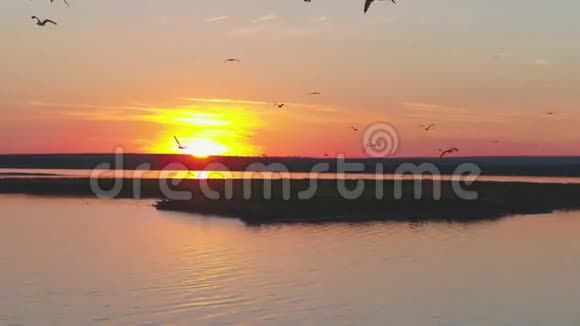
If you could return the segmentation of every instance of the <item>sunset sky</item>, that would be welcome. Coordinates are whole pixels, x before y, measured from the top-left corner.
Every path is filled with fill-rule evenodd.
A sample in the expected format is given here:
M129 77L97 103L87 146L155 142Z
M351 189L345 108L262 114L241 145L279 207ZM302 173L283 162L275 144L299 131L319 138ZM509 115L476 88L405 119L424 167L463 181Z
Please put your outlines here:
M462 155L580 155L580 3L576 1L502 0L407 0L376 2L366 16L362 12L362 0L313 0L309 4L299 0L234 0L224 1L174 0L70 0L71 9L58 0L1 0L0 11L0 153L107 153L122 145L126 152L180 153L172 137L177 135L193 154L312 156L332 155L363 156L362 130L373 123L386 122L397 128L401 144L395 156L438 156L438 147L459 146ZM55 19L60 25L40 28L29 18L33 15ZM225 58L239 58L241 63L224 63ZM437 124L427 133L419 125ZM282 110L274 107L275 102L287 104ZM308 95L317 90L322 96Z

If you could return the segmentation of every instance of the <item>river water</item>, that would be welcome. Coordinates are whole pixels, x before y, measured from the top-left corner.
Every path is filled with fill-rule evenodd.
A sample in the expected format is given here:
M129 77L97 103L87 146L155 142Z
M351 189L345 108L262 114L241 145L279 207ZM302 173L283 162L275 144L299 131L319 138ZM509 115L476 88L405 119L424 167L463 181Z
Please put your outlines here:
M250 178L259 179L277 179L281 178L294 179L309 179L334 180L338 178L355 180L362 179L381 179L386 180L403 179L412 180L420 178L429 179L438 178L442 180L453 180L451 175L434 175L426 174L422 175L414 174L397 175L391 174L353 173L319 173L289 172L285 173L271 172L212 171L156 170L139 171L133 170L110 170L54 169L0 169L0 178L23 179L45 179L90 178L119 178L164 179L168 178L183 179L246 179ZM479 181L510 182L554 183L565 184L580 184L580 177L536 176L512 176L490 175L481 175L475 179Z
M580 212L562 212L546 215L508 217L498 221L467 224L430 223L420 224L398 223L293 225L249 227L236 220L156 211L149 201L49 198L9 195L0 197L0 325L168 325L230 324L259 325L370 324L387 325L580 325L580 299Z

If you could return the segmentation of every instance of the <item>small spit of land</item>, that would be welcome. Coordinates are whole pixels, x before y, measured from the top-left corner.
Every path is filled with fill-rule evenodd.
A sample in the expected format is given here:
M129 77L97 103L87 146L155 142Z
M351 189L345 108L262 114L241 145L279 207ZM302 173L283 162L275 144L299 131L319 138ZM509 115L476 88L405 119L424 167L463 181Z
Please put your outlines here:
M580 184L546 184L507 182L475 182L468 186L463 184L464 190L476 192L479 198L467 201L458 196L451 182L441 182L441 195L439 201L434 198L437 192L437 185L427 180L420 182L423 189L422 199L415 199L414 192L416 188L414 181L408 180L401 183L401 199L395 199L396 185L393 181L378 182L374 180L318 180L316 193L308 199L300 199L299 194L311 186L311 180L271 180L271 197L266 200L264 180L254 180L250 183L243 180L184 180L174 186L171 180L161 180L173 191L183 191L191 194L192 198L185 200L168 199L158 180L140 180L140 185L132 179L119 179L120 188L115 198L135 198L136 191L140 198L158 199L156 209L237 218L249 224L327 222L357 222L390 220L413 221L449 221L466 222L500 218L505 216L521 214L549 213L557 210L580 209ZM74 179L4 178L0 180L0 193L12 193L36 195L95 197L87 178ZM338 189L342 183L347 191L363 186L365 190L355 199L346 199ZM116 181L112 179L100 179L99 186L103 189L113 189ZM210 199L203 193L202 188L210 188L219 198ZM231 197L226 199L224 195L231 185ZM284 195L285 188L290 190L288 200ZM383 194L382 198L377 198L377 191ZM249 186L252 194L248 194Z
M304 179L271 179L271 196L267 197L268 189L263 180L224 180L184 180L174 185L174 180L138 179L113 179L101 178L98 182L101 189L112 189L118 184L118 191L114 193L115 198L150 198L159 200L155 207L161 210L176 211L239 218L250 224L307 222L391 220L420 220L474 221L518 214L549 213L555 210L580 209L580 184L478 181L462 187L477 194L477 199L467 200L458 193L450 181L442 181L439 199L437 183L426 180L419 182L424 192L417 200L414 195L418 185L412 180L402 181L399 192L395 181L325 179L317 181L317 190L305 199L299 194L311 187L313 181ZM150 170L160 170L176 162L181 169L198 170L216 170L216 164L232 171L244 171L257 163L266 166L274 163L282 165L290 172L308 172L318 163L328 163L329 172L337 172L337 159L299 158L211 157L202 159L184 155L124 154L121 162L112 154L44 155L0 155L0 168L29 170L34 173L33 169L92 169L103 162L120 169L132 170L143 164L148 164ZM408 163L417 165L425 163L435 165L441 174L452 174L461 163L472 163L480 167L482 175L521 176L553 176L580 177L580 157L467 157L469 158L348 159L348 163L359 163L365 168L360 172L373 173L380 162L384 174L395 173L401 164ZM38 195L95 197L88 178L68 178L56 176L52 178L31 175L28 179L8 176L0 178L0 193L13 193ZM339 190L341 185L351 190L361 186L365 189L354 199L348 199ZM159 185L168 184L167 189L189 193L191 198L177 200ZM204 187L213 190L211 199L203 191ZM400 199L394 198L397 192L401 193ZM291 189L286 195L283 189Z

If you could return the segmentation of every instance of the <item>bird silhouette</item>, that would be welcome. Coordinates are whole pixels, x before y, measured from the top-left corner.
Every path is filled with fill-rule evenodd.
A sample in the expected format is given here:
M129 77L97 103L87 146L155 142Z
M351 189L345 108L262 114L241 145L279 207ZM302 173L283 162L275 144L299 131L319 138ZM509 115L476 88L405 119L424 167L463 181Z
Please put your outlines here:
M351 126L352 130L356 132L360 131L359 130L357 127Z
M459 149L455 147L451 147L451 148L445 150L441 149L439 149L440 153L441 151L440 158L444 158L446 155L451 154L455 152L459 152Z
M70 6L67 0L63 0L64 2L67 6L67 7L71 7ZM55 0L50 0L51 3L55 2L53 1Z
M371 5L375 0L365 0L364 9L364 10L365 15L368 11ZM396 4L395 0L391 0L392 2ZM384 0L380 0L378 1L382 1Z
M237 63L241 62L239 59L235 58L228 58L227 60L226 58L224 62L239 62Z
M367 13L371 5L375 0L365 0L364 7L364 13ZM305 0L303 1L309 3L312 1L310 0ZM391 0L392 2L396 4L396 2L395 0ZM381 1L385 1L383 0L378 0Z
M283 103L278 104L280 103L274 103L275 106L281 109L282 108L286 105Z
M547 112L547 115L551 116L555 113L552 112Z
M188 148L184 146L180 143L180 142L176 136L174 136L174 138L178 146L178 149L183 150Z
M312 92L308 94L313 96L317 95L321 95L321 93L319 92Z
M36 16L32 16L31 19L33 20L37 20L36 25L41 26L47 26L45 25L49 23L52 24L57 25L57 23L52 20L49 19L41 20Z
M429 131L431 129L436 125L434 124L431 124L427 125L421 125L419 126L425 129L425 131Z

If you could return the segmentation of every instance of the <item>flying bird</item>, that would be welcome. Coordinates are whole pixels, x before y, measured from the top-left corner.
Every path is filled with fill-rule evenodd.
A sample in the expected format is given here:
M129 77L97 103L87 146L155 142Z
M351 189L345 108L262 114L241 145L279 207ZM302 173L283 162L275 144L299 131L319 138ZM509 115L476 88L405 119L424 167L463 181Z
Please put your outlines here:
M364 7L364 13L367 13L371 5L375 0L365 0ZM305 0L303 1L309 3L312 1L310 0ZM391 0L392 2L396 4L395 0ZM383 0L378 0L381 1L385 1Z
M547 112L547 115L551 116L555 113L552 112Z
M366 14L369 9L371 5L375 0L365 0L364 9L364 13ZM395 0L391 0L392 2L396 4ZM378 0L381 1L383 0Z
M235 58L228 58L227 60L226 58L224 62L239 62L237 63L241 62L239 59Z
M57 23L49 19L42 20L42 21L36 16L32 16L31 19L36 20L36 25L40 26L44 26L49 23L52 24L57 25Z
M281 109L282 108L286 105L283 103L278 104L280 103L274 103L275 106Z
M451 154L455 152L459 152L458 148L454 147L452 147L450 148L445 150L439 149L440 153L441 151L440 158L444 158L447 154Z
M70 6L67 0L63 0L64 2L67 6L67 7L71 7ZM50 0L51 3L55 2L53 1L55 0Z
M431 124L427 125L421 125L419 126L425 129L425 131L429 131L431 129L436 125L434 124Z
M176 136L174 136L174 138L176 142L178 145L178 149L183 150L188 149L182 145Z
M357 127L351 126L352 130L356 132L360 131L359 130Z
M319 92L313 92L309 93L309 95L316 96L317 95L321 95L321 93Z

